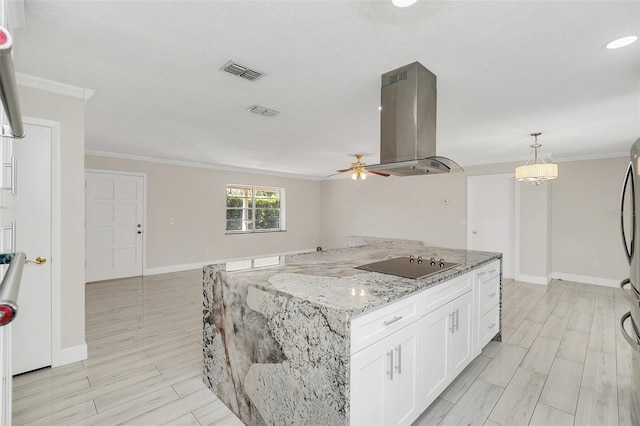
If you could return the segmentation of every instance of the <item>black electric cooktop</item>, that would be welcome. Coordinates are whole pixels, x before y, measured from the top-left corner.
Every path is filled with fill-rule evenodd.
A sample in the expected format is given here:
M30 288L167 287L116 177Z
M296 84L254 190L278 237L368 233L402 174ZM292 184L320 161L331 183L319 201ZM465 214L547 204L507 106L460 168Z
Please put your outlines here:
M459 263L443 262L439 259L435 259L433 263L431 259L414 258L413 256L410 257L401 257L373 263L357 266L355 267L358 269L415 279L424 278L428 276L442 272L460 265Z

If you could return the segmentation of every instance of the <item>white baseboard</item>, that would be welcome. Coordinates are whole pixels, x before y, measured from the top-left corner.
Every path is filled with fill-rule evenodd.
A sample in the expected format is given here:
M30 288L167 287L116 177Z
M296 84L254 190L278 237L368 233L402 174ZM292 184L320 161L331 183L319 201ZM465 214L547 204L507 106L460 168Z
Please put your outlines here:
M226 263L229 262L276 256L283 256L307 253L316 251L315 247L314 249L309 249L278 253L264 254L247 257L204 261L192 263L150 268L146 268L143 273L144 276L155 275L174 272L178 272L196 269L200 269L206 265Z
M551 279L551 277L532 276L530 275L521 274L517 274L516 279L516 281L541 285L548 285Z
M585 276L555 272L551 275L554 279L558 279L566 281L570 281L582 283L591 284L609 287L618 287L620 282L619 280L615 280L603 278Z
M68 348L62 348L58 350L54 350L52 353L52 367L56 367L80 361L84 360L88 358L88 352L86 343Z

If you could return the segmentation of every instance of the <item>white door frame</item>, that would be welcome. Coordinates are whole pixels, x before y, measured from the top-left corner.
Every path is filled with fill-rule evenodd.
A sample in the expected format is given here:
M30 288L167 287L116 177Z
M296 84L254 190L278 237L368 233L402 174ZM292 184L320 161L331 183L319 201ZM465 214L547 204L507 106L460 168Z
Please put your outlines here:
M32 117L23 116L24 124L51 128L51 304L51 331L52 335L51 346L51 356L52 366L61 365L67 363L65 354L61 346L61 335L62 331L61 316L62 310L61 291L61 207L60 196L61 192L60 175L61 171L60 162L60 134L61 126L60 122ZM21 143L21 140L14 140L13 143Z
M142 244L142 275L145 275L147 268L147 230L146 226L147 210L147 177L146 173L132 172L121 171L102 169L91 169L85 168L85 183L87 173L93 173L117 175L124 175L141 177L143 182L143 208L142 227L143 231L142 235L143 239ZM85 197L85 229L86 227L86 195ZM85 267L85 278L86 276L86 265Z
M520 230L520 188L517 181L515 185L514 204L514 254L514 279L518 278L519 274ZM497 174L475 175L471 175L467 176L467 237L466 241L467 249L471 246L471 230L472 224L470 220L471 214L470 200L468 188L470 178L481 178L502 177L515 179L515 173L495 173Z

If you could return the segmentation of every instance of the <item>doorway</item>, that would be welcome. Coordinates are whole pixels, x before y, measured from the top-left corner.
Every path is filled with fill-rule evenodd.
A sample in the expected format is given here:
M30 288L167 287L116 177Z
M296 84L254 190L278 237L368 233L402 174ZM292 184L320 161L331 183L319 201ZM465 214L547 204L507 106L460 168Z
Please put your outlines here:
M144 231L145 209L146 202L145 187L146 176L142 174L97 170L87 170L86 175L86 257L85 280L90 282L143 275L144 251L145 244Z
M508 278L515 278L517 270L516 259L517 248L515 243L516 239L515 214L516 198L516 187L513 173L492 175L471 176L467 177L467 249L472 250L490 251L503 253L503 277Z

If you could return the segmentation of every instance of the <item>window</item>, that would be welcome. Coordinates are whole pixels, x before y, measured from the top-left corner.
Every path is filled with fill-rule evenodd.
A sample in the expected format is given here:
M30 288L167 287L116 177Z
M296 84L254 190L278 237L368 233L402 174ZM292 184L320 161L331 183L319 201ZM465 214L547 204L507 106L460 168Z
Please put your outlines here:
M264 187L241 185L227 185L226 192L226 233L235 233L272 232L285 230L284 211L284 196L285 190L281 188Z

